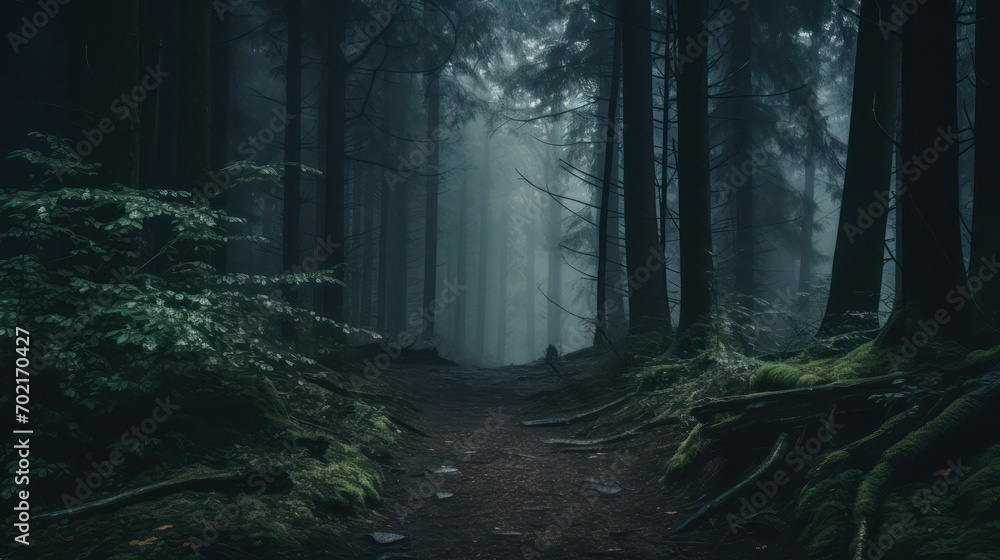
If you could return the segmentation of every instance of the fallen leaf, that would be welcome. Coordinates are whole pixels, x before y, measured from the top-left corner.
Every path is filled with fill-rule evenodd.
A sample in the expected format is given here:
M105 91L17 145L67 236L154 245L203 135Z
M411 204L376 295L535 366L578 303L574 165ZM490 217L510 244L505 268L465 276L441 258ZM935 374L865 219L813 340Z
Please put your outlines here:
M139 540L133 540L129 542L130 545L134 545L142 547L150 545L159 540L157 537L153 536L141 541Z
M174 525L167 524L156 528L155 530L157 531L161 531L172 528L173 526Z

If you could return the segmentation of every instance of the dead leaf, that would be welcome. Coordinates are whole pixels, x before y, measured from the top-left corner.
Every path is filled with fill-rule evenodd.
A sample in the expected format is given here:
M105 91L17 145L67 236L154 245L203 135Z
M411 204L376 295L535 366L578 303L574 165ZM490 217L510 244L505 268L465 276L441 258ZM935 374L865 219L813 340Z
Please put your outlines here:
M157 531L161 531L172 528L173 526L174 525L167 524L156 528L155 530Z
M142 547L150 545L159 540L157 537L153 536L141 541L139 540L133 540L129 542L130 545L134 545Z

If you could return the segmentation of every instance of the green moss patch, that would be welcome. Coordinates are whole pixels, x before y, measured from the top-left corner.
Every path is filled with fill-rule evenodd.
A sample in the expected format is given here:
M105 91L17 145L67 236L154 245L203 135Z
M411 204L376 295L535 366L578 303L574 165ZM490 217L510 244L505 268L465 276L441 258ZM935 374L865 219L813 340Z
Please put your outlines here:
M773 363L763 365L754 372L750 382L755 390L775 390L799 388L830 382L855 379L883 374L888 372L890 364L887 354L879 350L872 341L853 350L842 356L809 361Z

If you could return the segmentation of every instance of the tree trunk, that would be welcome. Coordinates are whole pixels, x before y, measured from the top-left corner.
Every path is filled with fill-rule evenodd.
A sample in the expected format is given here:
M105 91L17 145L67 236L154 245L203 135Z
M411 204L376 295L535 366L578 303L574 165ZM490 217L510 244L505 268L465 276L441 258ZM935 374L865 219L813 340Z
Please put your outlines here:
M609 309L606 295L608 282L608 235L610 200L612 189L618 188L612 181L614 169L614 155L617 150L617 118L622 50L622 33L623 27L621 19L625 0L620 0L617 4L613 45L612 68L609 97L607 103L606 128L600 127L606 136L605 145L601 197L598 225L599 226L597 246L598 250L597 288L596 307L597 320L594 343L595 346L603 346L608 335L607 317Z
M287 26L286 97L286 111L291 119L286 129L285 140L285 165L282 230L283 262L284 273L289 274L298 267L300 252L299 227L301 207L300 185L302 88L302 0L293 0L288 3ZM297 304L297 291L292 285L284 285L284 296L287 302L293 305ZM295 337L294 323L286 321L282 328L285 338L290 341Z
M904 164L898 206L903 218L899 251L903 258L901 285L891 317L879 337L879 343L893 350L899 347L907 359L916 355L908 347L920 348L933 342L932 337L947 340L971 333L971 299L955 291L967 286L960 231L958 172L959 160L956 73L956 3L950 0L929 0L903 24L902 59L903 102L902 107L902 157ZM929 323L936 325L931 333L925 326Z
M975 276L984 264L994 262L1000 243L1000 221L996 218L1000 209L1000 169L992 158L1000 151L1000 64L996 57L1000 49L1000 3L983 1L976 4L976 79L974 201L970 267L970 276ZM1000 309L1000 281L983 282L983 288L977 295L980 307L989 315L996 315Z
M804 183L801 240L798 292L808 292L811 284L811 278L813 247L813 233L815 218L815 190L816 168L815 160L816 154L815 135L817 134L816 127L810 123L807 151Z
M525 273L525 348L528 361L537 358L535 345L536 341L536 308L535 303L536 293L535 289L536 269L535 263L537 239L537 224L535 220L531 220L526 226ZM536 193L532 192L532 197Z
M424 273L423 282L423 305L425 310L430 310L437 296L438 202L440 144L432 146L432 150L428 157L428 176L426 180L425 235ZM428 141L433 142L439 137L441 100L440 77L437 73L428 76L429 81L427 91L427 125ZM426 326L424 334L428 337L434 337L434 322L430 321Z
M498 304L497 317L497 336L496 359L498 364L503 364L506 360L507 328L507 288L509 269L509 248L508 244L509 226L509 218L506 211L507 207L506 200L504 198L497 220L498 231L497 236L499 259L497 270L497 287L498 293L497 300Z
M562 232L562 207L550 197L548 201L547 231L548 257L547 275L548 279L547 290L548 303L547 316L547 343L557 348L561 347L562 318L561 299L562 280L561 244ZM563 141L563 136L561 127L557 122L552 124L549 133L549 144L557 144ZM554 193L554 184L549 186L550 191Z
M490 203L488 186L491 179L488 175L484 180L479 183L481 191L479 223L480 227L478 247L479 257L478 262L477 293L476 340L481 359L485 358L486 346L486 333L485 328L487 305L489 239ZM486 157L489 158L489 141L486 141Z
M113 131L104 135L103 140L93 147L93 153L78 153L85 162L101 162L98 176L92 180L82 175L74 177L75 182L85 184L97 182L103 185L118 183L133 187L137 186L140 136L139 120L140 104L127 96L129 103L111 103L137 87L139 54L139 1L93 0L79 6L79 27L85 51L80 87L79 126L86 130L99 130L102 123L113 125ZM158 84L169 77L165 75L153 75L152 80Z
M457 286L462 287L467 286L468 280L467 272L468 264L468 209L471 202L467 179L462 184L462 191L459 208L459 219L457 241L458 246L456 270ZM461 357L465 355L466 308L465 291L458 294L455 303L455 308L453 332L454 347L457 354Z
M713 267L710 199L710 172L708 118L708 72L706 51L687 54L682 53L678 59L677 91L678 133L678 169L680 230L681 310L678 331L678 340L682 335L697 334L693 329L707 321L713 305ZM705 14L704 0L678 2L677 15L678 35L682 37L696 37L701 30Z
M331 9L328 15L328 45L325 51L326 60L327 83L325 145L323 150L326 167L324 175L325 196L322 197L324 210L324 242L330 244L332 249L330 257L325 261L325 269L340 267L337 277L342 279L345 260L345 209L344 205L346 188L345 160L346 108L347 80L348 66L340 47L346 35L345 20L337 9ZM343 285L334 284L325 286L322 292L323 315L340 323L344 321L344 296Z
M726 95L733 96L732 102L734 123L732 141L734 157L733 174L738 180L735 186L736 209L735 214L735 254L734 287L736 294L748 297L743 300L746 305L751 305L756 286L755 277L754 173L743 171L753 168L754 130L754 105L752 75L752 8L736 15L732 40L730 92Z
M633 333L663 331L666 314L666 283L662 249L659 242L656 212L652 67L650 2L646 0L623 1L621 16L623 31L622 47L624 80L624 101L625 191L626 261L631 288L629 293L630 329Z
M891 123L897 112L896 84L899 68L898 56L899 39L893 35L886 39L879 27L879 9L884 10L876 0L862 0L856 57L855 77L844 187L831 276L830 293L819 336L831 336L851 330L873 330L877 328L883 265L885 235L890 198L893 150L893 139L880 123Z
M213 18L209 15L211 19L212 42L211 47L211 110L211 169L217 172L227 166L230 160L230 138L229 134L230 116L230 95L229 80L231 71L229 33L229 18ZM213 255L213 264L219 273L225 273L227 269L228 244L222 244ZM227 193L217 186L220 190L211 200L211 207L216 210L226 211L227 207Z
M180 0L181 12L179 82L179 109L181 114L178 144L178 178L183 189L193 192L199 192L207 196L206 181L212 162L211 109L212 100L209 45L211 33L211 2L204 0Z

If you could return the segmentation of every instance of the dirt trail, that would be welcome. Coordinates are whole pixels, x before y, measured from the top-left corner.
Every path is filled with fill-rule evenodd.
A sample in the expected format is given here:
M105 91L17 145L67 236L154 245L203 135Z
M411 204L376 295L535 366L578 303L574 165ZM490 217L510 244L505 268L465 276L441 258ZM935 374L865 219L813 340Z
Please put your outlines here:
M490 369L438 366L407 366L390 373L385 380L418 404L420 410L406 415L405 420L427 436L407 432L402 444L390 454L383 502L369 521L356 527L348 545L352 558L490 559L669 558L780 558L778 547L732 536L717 525L670 540L667 533L704 499L704 490L689 486L664 486L658 482L665 456L678 437L653 430L628 441L598 448L571 450L542 440L587 436L585 424L550 427L524 427L520 421L555 416L559 413L532 396L558 388L562 381L543 365ZM405 539L383 545L373 541L374 531L403 535ZM596 395L592 407L613 400L613 396Z

